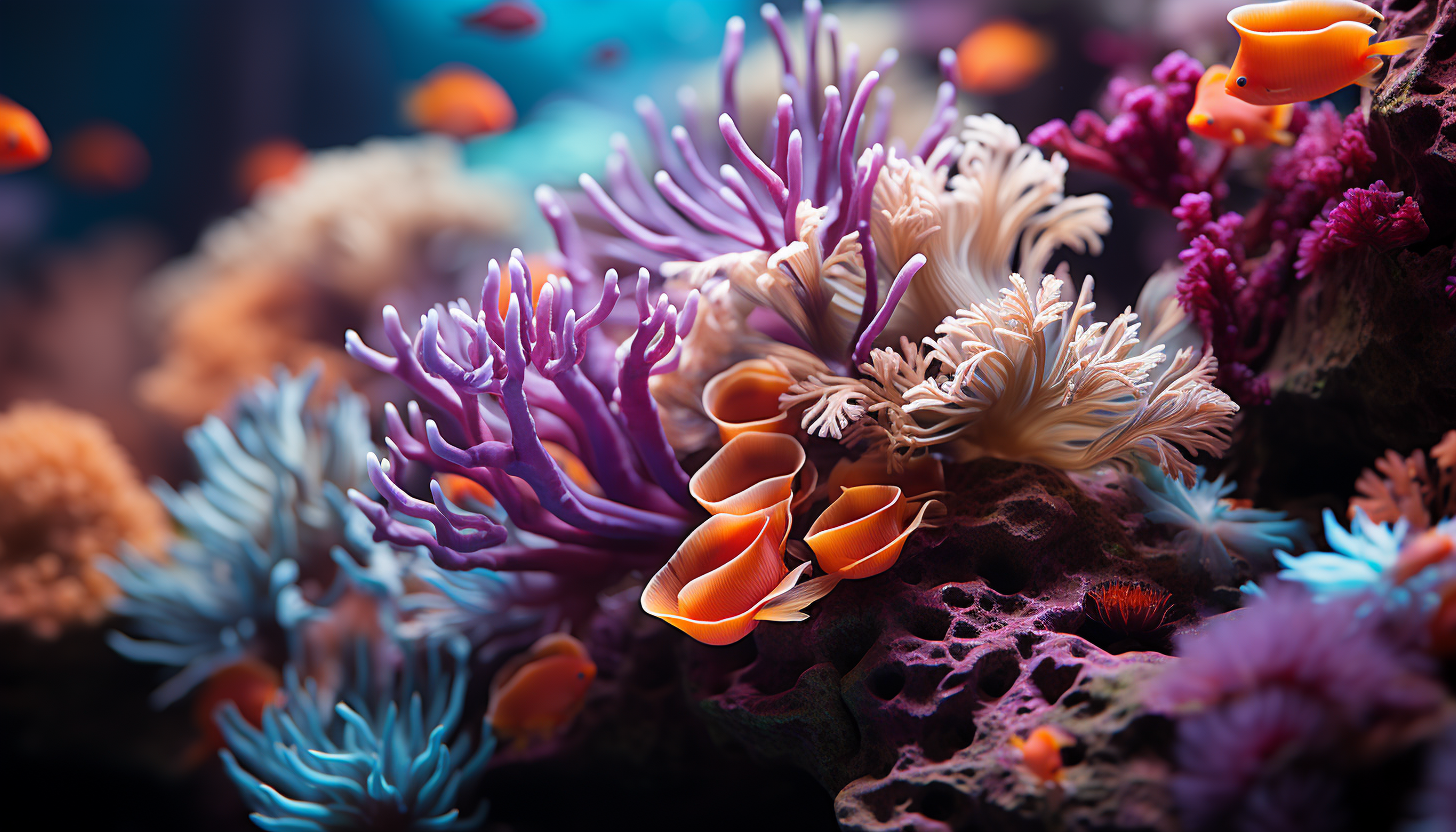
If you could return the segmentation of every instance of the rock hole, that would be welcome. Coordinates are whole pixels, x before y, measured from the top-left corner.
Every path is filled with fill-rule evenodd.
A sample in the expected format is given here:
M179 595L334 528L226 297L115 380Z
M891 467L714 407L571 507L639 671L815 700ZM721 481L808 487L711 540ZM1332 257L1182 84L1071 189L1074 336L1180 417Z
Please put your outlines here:
M916 811L930 820L946 821L952 818L965 801L965 796L950 786L940 782L932 782L924 791Z
M827 657L841 676L847 676L863 659L874 645L879 635L880 627L879 622L869 618L846 618L830 623L831 628L822 641L826 646Z
M933 762L943 762L951 758L959 751L970 746L974 742L976 735L975 725L970 720L943 727L939 730L928 732L921 746L926 760Z
M882 700L887 701L894 699L904 688L906 679L904 673L897 667L887 667L875 670L870 676L866 683L867 688L873 695Z
M978 677L977 686L982 695L989 699L998 699L1006 694L1016 682L1020 674L1020 666L1017 654L1008 648L986 654L976 666Z
M1029 659L1032 657L1034 648L1043 641L1043 637L1034 633L1020 633L1015 638L1017 649L1023 659Z
M1456 55L1456 36L1444 33L1434 33L1424 54L1433 64L1443 62Z
M971 649L971 645L961 642L951 642L948 648L950 657L957 662L963 661L969 654Z
M927 641L943 641L946 637L952 623L951 614L947 611L930 607L917 607L908 613L905 623L908 632L918 638Z
M961 586L949 585L941 589L942 600L949 606L963 609L973 607L976 602L975 597Z
M958 621L955 625L951 635L957 639L974 639L980 635L980 630L972 623L968 621Z
M978 565L978 574L990 588L1003 595L1013 595L1019 593L1029 582L1031 574L1029 564L1014 558L998 557Z
M923 570L918 564L912 563L899 566L896 571L896 575L900 580L908 585L915 586L919 585L923 579Z
M1072 664L1058 665L1053 658L1046 658L1031 671L1031 679L1041 695L1049 704L1055 704L1075 683L1080 674L1081 666Z

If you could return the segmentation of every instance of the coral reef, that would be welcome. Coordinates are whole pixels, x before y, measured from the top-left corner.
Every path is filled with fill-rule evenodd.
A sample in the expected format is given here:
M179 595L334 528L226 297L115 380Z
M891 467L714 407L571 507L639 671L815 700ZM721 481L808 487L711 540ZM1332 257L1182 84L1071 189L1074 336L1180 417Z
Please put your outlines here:
M106 613L106 604L117 592L101 565L123 540L135 545L139 562L155 564L170 534L162 507L145 489L132 466L104 423L92 416L47 403L19 403L0 416L0 524L0 622L25 626L39 638L55 638L67 626L98 623Z
M1435 519L1456 514L1456 491L1453 487L1453 470L1456 466L1456 431L1448 431L1430 451L1429 456L1418 449L1406 458L1391 450L1375 460L1373 470L1366 468L1354 484L1358 495L1350 499L1349 509L1352 516L1359 510L1377 523L1393 523L1403 518L1416 532L1428 528Z
M1137 650L1114 656L1076 632L1090 632L1082 607L1084 593L1106 577L1120 575L1171 591L1177 603L1168 623L1180 620L1209 585L1178 560L1137 548L1126 520L1135 498L1111 488L1104 503L1057 473L1031 465L982 460L946 468L948 526L912 537L895 566L873 578L843 584L816 606L808 623L760 625L748 642L729 648L687 647L682 658L689 685L714 731L743 742L768 761L788 760L807 770L836 797L836 813L844 829L884 830L906 828L1039 828L1053 813L1069 828L1173 828L1167 791L1169 725L1140 705L1140 687L1170 658ZM1064 754L1066 790L1046 787L1019 767L1009 739L1043 725L1056 726L1078 739Z
M208 230L194 254L167 267L156 280L162 288L154 291L164 312L161 362L138 380L138 394L154 410L185 426L224 406L249 380L281 364L297 374L317 359L326 362L328 390L340 380L358 381L360 374L338 349L338 334L351 326L361 326L382 302L403 305L410 314L428 307L423 298L454 293L454 273L480 254L479 247L515 230L512 189L462 170L458 146L439 137L404 140L375 139L360 146L312 154L294 179L264 191L252 205Z

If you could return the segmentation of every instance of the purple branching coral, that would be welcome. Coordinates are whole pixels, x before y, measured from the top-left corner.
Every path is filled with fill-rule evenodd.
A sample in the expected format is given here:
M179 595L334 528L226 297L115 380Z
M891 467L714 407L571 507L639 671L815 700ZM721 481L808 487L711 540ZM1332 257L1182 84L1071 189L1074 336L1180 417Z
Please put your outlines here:
M1178 718L1176 797L1188 829L1326 829L1342 827L1342 799L1363 773L1440 727L1444 693L1425 660L1396 634L1399 622L1355 614L1361 598L1319 603L1301 589L1275 586L1248 608L1220 620L1201 633L1179 641L1180 660L1158 681L1153 701Z
M346 344L351 355L377 370L396 376L416 394L404 419L392 404L386 411L389 459L368 458L368 476L385 500L383 505L355 491L350 496L376 526L375 538L403 547L423 546L442 568L544 573L531 590L544 603L591 602L597 592L633 569L654 569L664 563L691 526L695 509L687 490L687 479L664 435L647 383L651 375L672 370L695 315L697 295L690 294L681 313L663 297L650 302L645 269L636 285L637 328L630 340L619 349L611 388L604 393L583 370L588 334L611 314L619 295L615 272L607 273L597 305L578 316L570 281L548 281L533 307L530 275L518 250L509 262L511 297L503 320L497 304L501 273L493 260L483 284L481 311L473 314L464 300L429 311L413 338L406 333L393 308L385 307L384 322L393 357L369 348L351 331ZM443 473L463 478L489 493L500 510L493 515L451 505L437 477ZM588 488L575 479L547 446L551 444L577 458L599 488ZM428 501L412 494L411 463L431 475Z
M654 381L669 436L681 452L711 443L715 431L702 412L700 394L705 382L739 360L773 358L799 381L815 374L854 375L875 346L930 335L941 321L967 305L996 298L1015 266L1035 280L1059 247L1096 253L1111 224L1108 199L1099 195L1065 196L1066 160L1024 144L1015 129L991 115L967 117L958 132L954 84L941 84L927 129L905 146L887 136L893 97L879 77L898 57L891 49L861 78L858 47L840 43L838 23L813 0L804 5L805 54L796 57L778 10L766 4L761 12L778 48L783 91L767 124L767 142L755 150L743 136L734 84L743 45L743 20L728 23L722 55L722 104L716 127L722 141L694 129L696 112L685 106L684 125L668 130L656 105L644 98L637 105L661 168L650 181L618 140L609 161L605 186L585 176L580 181L594 221L578 226L564 199L548 189L538 191L574 280L587 271L586 263L616 261L661 270L672 288L702 291L699 319L677 370ZM602 218L619 236L599 233Z
M1368 188L1352 188L1344 192L1343 202L1329 201L1321 215L1312 221L1309 232L1299 238L1296 276L1302 279L1329 265L1339 253L1362 247L1381 252L1410 245L1425 238L1429 230L1414 199L1399 192L1391 192L1382 180L1378 180Z
M1201 162L1185 121L1194 104L1197 85L1205 70L1201 63L1181 51L1174 51L1153 70L1154 84L1138 86L1126 78L1113 78L1106 96L1114 115L1110 123L1095 111L1083 110L1075 116L1071 125L1058 118L1034 130L1027 139L1032 145L1061 152L1075 166L1105 173L1130 188L1136 204L1172 209L1186 193L1209 192L1221 197L1227 190L1221 181L1222 164L1211 166Z

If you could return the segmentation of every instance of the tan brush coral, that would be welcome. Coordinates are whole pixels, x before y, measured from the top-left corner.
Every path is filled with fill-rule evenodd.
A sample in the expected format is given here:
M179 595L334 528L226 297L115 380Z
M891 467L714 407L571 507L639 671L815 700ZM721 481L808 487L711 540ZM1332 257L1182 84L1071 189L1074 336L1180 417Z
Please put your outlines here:
M890 320L886 333L920 338L931 331L944 319L973 304L995 300L1013 266L1026 274L1041 274L1057 247L1099 254L1102 236L1111 230L1110 201L1101 194L1065 196L1065 176L1069 163L1058 153L1047 160L1039 149L1023 143L1016 129L990 114L966 116L958 143L946 139L926 159L890 157L875 186L872 228L881 275L895 275L917 252L925 255L928 263L914 278ZM953 170L947 163L950 154L958 154Z
M465 172L453 141L432 137L406 140L374 140L359 146L314 153L293 181L265 190L254 204L207 231L194 254L169 267L159 280L163 292L156 305L170 311L164 325L163 360L139 382L138 393L148 406L182 424L192 424L227 403L243 385L281 364L296 374L316 359L324 360L327 375L319 390L333 390L335 379L359 376L342 349L344 331L363 326L380 304L393 303L408 315L425 310L422 298L451 292L459 253L513 231L518 197L507 189Z
M1429 455L1417 450L1407 458L1391 450L1374 462L1374 470L1365 469L1354 485L1359 495L1350 499L1348 512L1353 517L1357 509L1363 510L1370 520L1379 523L1394 523L1403 518L1409 522L1412 531L1426 530L1434 521L1456 514L1456 429L1446 433L1437 445L1431 448Z
M169 530L164 509L145 487L104 424L98 418L50 404L22 402L0 417L0 553L0 622L24 624L40 638L54 638L68 625L97 622L105 615L106 600L116 592L112 583L96 567L96 560L115 552L123 540L146 554L160 552Z
M1228 433L1237 405L1210 383L1217 366L1211 355L1196 360L1191 349L1180 350L1155 382L1149 374L1166 359L1161 346L1139 351L1137 316L1128 310L1107 324L1086 321L1096 305L1091 302L1092 280L1087 278L1076 303L1060 301L1063 279L1048 274L1035 296L1019 275L1012 275L998 305L976 304L936 328L938 339L925 338L923 349L904 339L899 350L877 349L861 368L864 379L819 375L799 384L780 402L783 407L808 404L802 424L813 433L853 441L863 439L901 454L938 445L964 459L988 456L1031 462L1065 470L1084 470L1108 461L1142 458L1192 483L1195 469L1178 449L1219 453L1228 445Z

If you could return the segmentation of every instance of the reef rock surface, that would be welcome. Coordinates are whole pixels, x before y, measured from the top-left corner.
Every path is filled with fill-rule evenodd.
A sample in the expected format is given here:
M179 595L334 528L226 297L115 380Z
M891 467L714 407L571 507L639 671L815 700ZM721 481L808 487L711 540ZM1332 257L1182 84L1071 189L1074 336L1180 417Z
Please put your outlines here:
M1168 588L1181 610L1200 609L1211 588L1170 552L1149 547L1139 536L1139 510L1111 477L1086 487L1038 466L983 460L947 468L949 517L942 528L919 534L894 568L876 577L842 583L799 624L762 624L748 640L721 649L685 642L688 685L714 733L738 740L764 761L789 762L810 774L834 795L838 821L847 829L1041 829L1053 815L1064 829L1175 829L1168 788L1171 723L1143 710L1138 689L1168 658L1153 651L1107 652L1081 610L1085 589L1115 576L1131 577ZM1042 785L1026 770L1009 740L1049 723L1077 738L1063 753L1065 784Z

